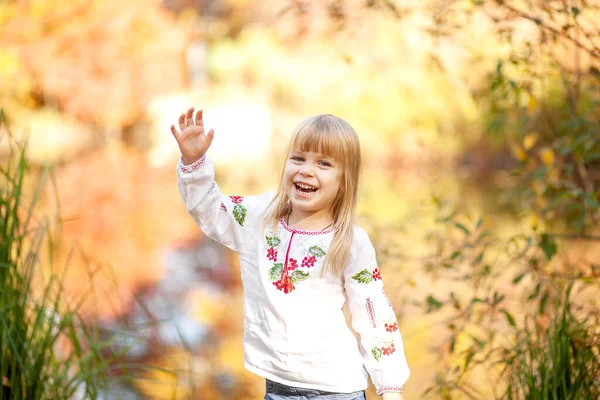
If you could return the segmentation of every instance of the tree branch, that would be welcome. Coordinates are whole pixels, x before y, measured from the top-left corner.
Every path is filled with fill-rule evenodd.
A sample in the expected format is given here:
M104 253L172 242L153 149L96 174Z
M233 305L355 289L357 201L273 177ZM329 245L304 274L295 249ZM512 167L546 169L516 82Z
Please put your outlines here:
M540 18L535 17L520 10L512 6L505 3L501 3L500 6L512 12L520 17L531 21L535 23L543 29L554 33L568 40L574 44L578 47L585 51L595 59L600 59L600 53L599 49L595 45L592 49L588 47L575 38L553 27L548 25Z

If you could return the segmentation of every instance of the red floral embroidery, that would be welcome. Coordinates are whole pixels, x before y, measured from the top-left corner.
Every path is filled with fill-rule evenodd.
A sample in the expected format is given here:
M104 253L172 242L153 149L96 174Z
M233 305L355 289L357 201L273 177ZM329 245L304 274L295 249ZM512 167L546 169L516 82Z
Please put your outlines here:
M309 258L309 256L305 256L302 261L302 267L304 267L308 268L313 267L317 259L316 257L311 255Z
M375 359L378 361L380 360L382 356L388 356L392 355L395 351L395 345L392 341L388 346L374 347L372 348L371 352Z
M392 322L394 323L385 323L384 325L386 329L387 332L394 332L398 330L398 327L396 322Z
M394 343L390 343L392 344L388 347L382 347L381 349L384 355L390 355L394 353L395 351L395 347Z
M242 203L243 199L243 196L229 196L233 203L238 204Z
M381 280L381 277L380 272L378 268L375 268L372 274L373 280Z
M268 248L267 253L267 257L268 259L273 261L276 262L277 260L278 251L271 247L272 248Z
M281 278L273 283L273 284L278 290L282 291L286 294L294 290L295 286L293 285L292 278L287 274L285 270Z
M222 203L221 202L220 209L226 211L227 211L227 210L226 206Z
M299 269L300 266L297 259L289 258L289 254L293 237L295 233L293 231L287 246L287 250L284 263L276 263L277 251L274 249L281 244L280 239L275 236L266 236L265 239L268 246L267 251L267 258L275 262L273 266L269 271L269 278L277 289L287 294L294 290L296 284L309 278L309 272ZM301 268L308 268L313 266L317 259L325 256L325 251L318 246L312 246L304 252L309 254L302 260Z

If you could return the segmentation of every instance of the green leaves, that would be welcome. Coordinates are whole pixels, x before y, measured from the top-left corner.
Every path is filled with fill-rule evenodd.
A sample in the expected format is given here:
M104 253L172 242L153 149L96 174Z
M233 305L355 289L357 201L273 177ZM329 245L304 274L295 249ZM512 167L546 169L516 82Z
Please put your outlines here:
M499 311L503 312L509 324L514 327L516 326L516 323L514 318L506 309L502 309Z
M542 233L541 238L539 245L541 249L542 249L548 260L551 260L554 255L556 254L557 250L557 246L556 244L548 234L543 234Z
M352 276L352 280L353 279L360 283L368 283L372 281L373 279L372 273L367 270L368 269L363 269L363 270L359 272Z
M380 348L374 347L371 351L372 354L376 361L379 361L382 356L382 351Z
M310 273L299 270L296 270L292 272L290 276L293 283L295 283L303 281L309 278L309 274Z
M310 254L318 258L325 256L325 251L318 246L314 245L316 246L311 246L308 251Z
M443 305L443 303L442 303L436 299L431 295L430 294L427 298L427 305L428 307L426 312L429 313L442 307Z
M271 281L274 281L278 279L281 275L283 271L283 264L281 263L276 263L269 271L269 277Z
M243 226L247 213L247 209L241 204L237 204L234 206L233 213L234 217L237 222L238 222L240 226Z
M281 241L278 237L274 236L265 236L266 241L268 246L271 247L275 248L276 247L281 243Z

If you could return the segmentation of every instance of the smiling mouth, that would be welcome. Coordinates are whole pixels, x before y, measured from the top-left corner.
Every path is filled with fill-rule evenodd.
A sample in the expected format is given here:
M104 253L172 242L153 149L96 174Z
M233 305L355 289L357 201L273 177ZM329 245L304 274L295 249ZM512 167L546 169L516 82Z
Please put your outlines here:
M318 188L308 185L300 183L295 183L294 185L296 189L296 192L300 194L309 195L315 193L318 189Z

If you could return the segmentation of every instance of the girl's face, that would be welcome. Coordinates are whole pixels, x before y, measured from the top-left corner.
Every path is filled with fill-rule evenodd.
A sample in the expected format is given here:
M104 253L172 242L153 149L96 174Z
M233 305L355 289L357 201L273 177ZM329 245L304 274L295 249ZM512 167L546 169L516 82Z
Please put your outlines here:
M289 155L285 166L283 182L284 190L292 204L292 211L299 216L306 216L321 213L328 218L331 218L331 208L341 187L342 168L339 162L321 153L310 151L292 151Z

